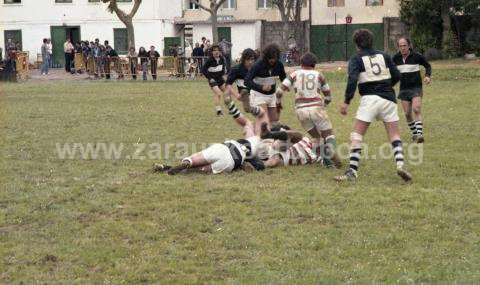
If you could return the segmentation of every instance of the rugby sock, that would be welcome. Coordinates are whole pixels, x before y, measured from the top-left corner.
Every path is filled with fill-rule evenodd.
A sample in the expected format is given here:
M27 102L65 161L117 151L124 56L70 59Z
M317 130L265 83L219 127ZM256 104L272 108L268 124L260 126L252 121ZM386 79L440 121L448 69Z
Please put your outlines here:
M355 148L352 148L350 152L350 156L349 169L352 170L355 175L357 175L361 153L361 148L357 148L359 147Z
M412 122L408 122L408 125L413 135L416 135L417 134L416 123L415 121L410 121Z
M228 107L229 111L229 114L233 116L232 117L236 119L237 118L241 115L241 113L235 105L235 103L233 102L231 102Z
M328 159L332 159L335 153L336 145L336 139L334 135L330 135L332 136L328 136L325 140L325 143L326 147L325 154Z
M415 124L415 126L417 134L422 135L423 135L423 125L422 121L416 121Z
M396 140L392 142L392 147L394 152L394 156L397 167L398 168L402 168L404 165L404 156L403 152L402 141L400 140Z
M272 132L268 132L261 136L263 137L260 138L265 139L275 139L285 141L289 140L288 139L288 135L286 131L276 131Z
M250 111L252 115L256 117L260 115L261 110L260 107L256 106L252 106L254 107L251 107Z

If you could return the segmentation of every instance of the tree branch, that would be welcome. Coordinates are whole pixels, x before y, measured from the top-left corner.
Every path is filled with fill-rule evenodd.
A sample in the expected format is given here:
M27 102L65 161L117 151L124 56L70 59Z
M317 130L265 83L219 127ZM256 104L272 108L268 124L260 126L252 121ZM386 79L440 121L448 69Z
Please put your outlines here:
M201 5L200 0L193 0L193 4L194 3L200 7L202 9L209 12L211 14L214 12L209 8L208 8L202 4Z
M142 0L135 0L134 3L134 5L132 9L129 14L129 17L133 18L137 12L139 8L141 3L142 3Z
M217 10L219 9L222 4L223 6L223 3L227 0L219 0L219 2L215 4L215 5L214 9ZM216 0L215 1L216 3Z

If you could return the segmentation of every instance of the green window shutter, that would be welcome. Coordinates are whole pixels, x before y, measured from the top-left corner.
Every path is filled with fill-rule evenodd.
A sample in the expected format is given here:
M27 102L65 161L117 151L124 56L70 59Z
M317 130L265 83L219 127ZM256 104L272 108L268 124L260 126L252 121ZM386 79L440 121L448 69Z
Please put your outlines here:
M119 29L114 29L114 48L117 52L119 54L126 54L128 51L128 40L127 29L125 28L117 28Z

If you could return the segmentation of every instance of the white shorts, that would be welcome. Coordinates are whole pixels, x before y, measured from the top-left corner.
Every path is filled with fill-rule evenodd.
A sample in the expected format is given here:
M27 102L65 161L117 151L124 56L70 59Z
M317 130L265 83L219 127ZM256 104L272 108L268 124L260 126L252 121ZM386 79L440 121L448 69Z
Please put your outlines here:
M307 132L313 129L320 131L326 131L332 129L332 125L326 112L323 107L306 107L302 108L296 108L296 114L302 126Z
M360 105L357 112L356 119L366 122L372 123L376 119L385 122L394 122L399 121L397 106L394 102L388 100L381 97L377 95L365 95L361 97Z
M231 172L234 168L235 164L230 151L226 145L217 143L213 144L201 152L206 161L210 163L213 174L218 174L224 172Z
M261 105L267 105L267 107L275 108L277 105L277 99L275 94L268 95L264 94L261 93L251 89L250 94L250 103L252 107L257 107Z

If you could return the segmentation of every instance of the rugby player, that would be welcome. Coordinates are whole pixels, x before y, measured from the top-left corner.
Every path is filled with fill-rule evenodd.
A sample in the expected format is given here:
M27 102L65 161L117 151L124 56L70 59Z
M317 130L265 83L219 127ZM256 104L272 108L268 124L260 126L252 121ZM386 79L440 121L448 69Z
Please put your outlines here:
M252 107L259 107L268 115L262 120L268 123L269 126L275 125L279 120L279 114L281 107L281 102L277 102L277 97L275 96L276 88L276 79L278 76L282 82L286 77L285 69L280 60L280 50L277 44L270 44L263 49L262 57L254 64L245 77L245 84L250 90L250 100Z
M345 99L340 108L341 115L347 115L349 105L354 96L358 84L359 91L361 99L353 129L351 134L350 161L348 170L343 175L335 177L336 181L356 180L362 146L363 137L366 133L368 128L371 123L378 119L383 121L394 152L394 156L396 164L397 174L405 181L409 181L413 178L404 168L404 160L403 149L398 124L399 120L395 92L392 87L400 80L400 72L392 61L391 57L384 53L373 49L373 35L371 31L365 29L361 29L354 32L353 40L357 47L357 54L349 61L348 74L348 82L345 94Z
M422 115L421 111L423 91L422 78L420 71L420 64L425 68L425 76L424 81L427 85L431 83L432 68L424 56L414 51L410 39L405 37L403 37L398 40L398 45L399 51L393 58L394 63L396 64L401 73L400 88L399 96L398 97L401 101L408 125L412 133L412 141L419 143L424 143Z
M295 103L296 114L302 126L316 141L318 146L322 140L325 142L322 152L322 156L327 167L341 167L341 162L335 150L336 146L336 140L331 122L328 117L325 108L332 100L330 88L323 74L315 70L317 59L315 55L311 53L305 53L301 59L301 69L293 72L284 80L281 86L276 93L277 97L281 98L284 92L293 88L296 94ZM321 91L325 98L320 95Z
M220 47L217 45L213 45L211 48L211 56L207 59L202 68L202 73L207 79L212 91L214 95L214 102L216 110L216 116L222 116L223 114L221 103L221 99L222 95L225 91L225 80L224 78L226 70L226 66L224 58L221 54Z
M250 170L257 165L255 159L261 141L259 136L256 136L253 125L233 104L230 112L236 123L242 127L244 132L244 138L236 140L228 140L223 143L216 143L201 151L183 159L180 164L174 167L161 164L154 164L153 169L154 172L165 172L170 175L175 175L179 173L198 172L208 174L212 174L227 173L247 167L246 161L250 163L248 165Z

